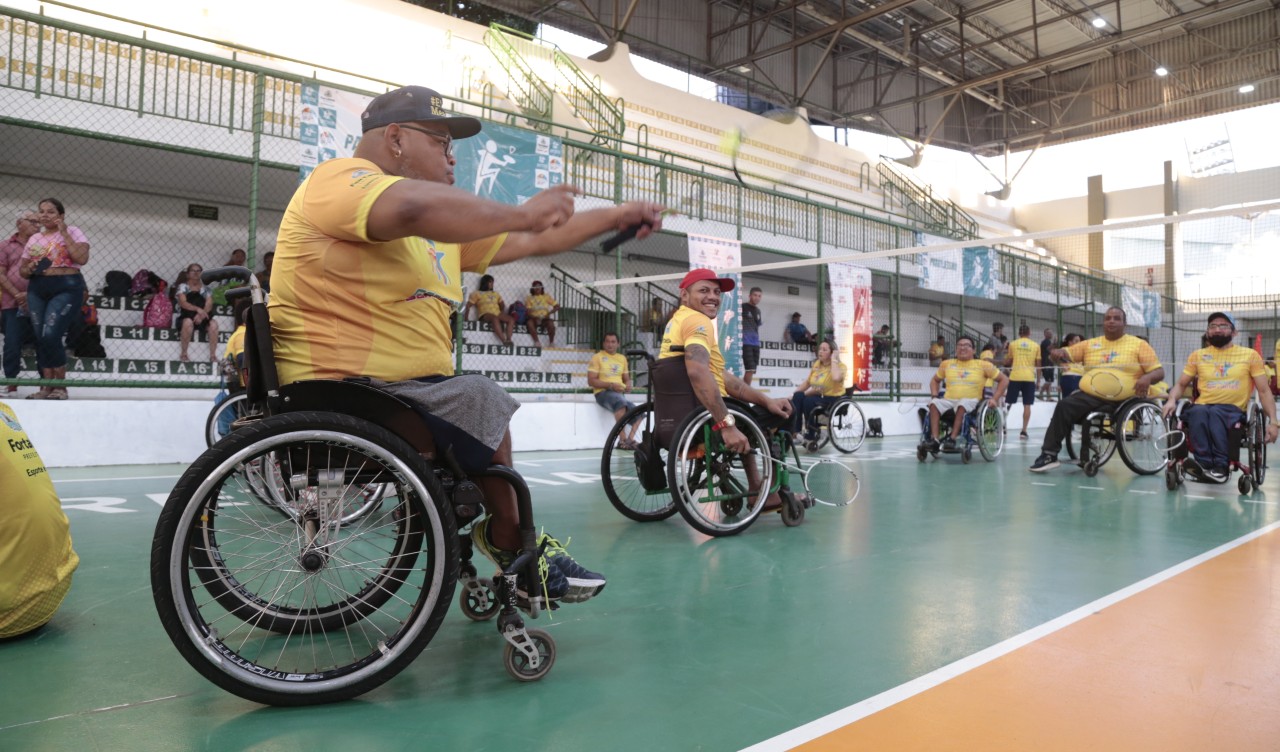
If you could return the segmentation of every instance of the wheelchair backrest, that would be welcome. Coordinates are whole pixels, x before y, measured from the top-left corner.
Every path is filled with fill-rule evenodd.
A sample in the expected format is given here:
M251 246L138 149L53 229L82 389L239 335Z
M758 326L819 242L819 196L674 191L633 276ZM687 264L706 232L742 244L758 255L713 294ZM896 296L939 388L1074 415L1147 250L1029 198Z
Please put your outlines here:
M687 373L684 357L677 356L660 359L653 364L650 371L655 417L655 437L661 446L669 446L680 424L690 413L701 407L697 399Z
M279 383L272 346L269 318L266 303L254 303L250 307L246 324L245 347L245 361L247 400L254 405L264 405L266 414L272 414L278 411Z

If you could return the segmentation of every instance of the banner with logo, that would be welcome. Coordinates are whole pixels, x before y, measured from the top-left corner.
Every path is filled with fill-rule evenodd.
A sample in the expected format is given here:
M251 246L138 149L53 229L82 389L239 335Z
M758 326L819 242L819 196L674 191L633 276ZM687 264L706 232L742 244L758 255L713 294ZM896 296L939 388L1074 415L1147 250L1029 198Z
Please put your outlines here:
M925 252L918 255L920 270L919 286L923 289L994 300L999 298L998 286L999 278L998 254L992 248L981 246ZM942 244L952 240L931 235L921 235L921 245Z
M717 343L725 361L726 370L740 376L743 374L741 355L741 317L740 292L741 284L740 273L722 274L717 275L735 280L735 289L722 295L719 312L716 322ZM741 241L702 235L689 234L688 238L690 269L705 268L716 270L741 266Z
M352 156L362 134L360 116L372 98L367 96L316 84L303 84L301 92L301 108L299 117L300 161L300 181L305 179L318 164L333 158Z
M1126 321L1128 325L1150 328L1159 328L1161 324L1160 297L1157 292L1129 286L1123 286L1122 291L1122 306L1126 315Z
M562 141L556 137L484 121L481 131L474 137L454 142L455 170L455 185L476 195L513 205L520 204L541 190L564 182L564 162Z
M839 351L839 359L844 366L846 387L853 386L860 391L869 391L871 383L872 297L872 279L870 269L845 262L829 264L828 271L831 289L832 315L835 342Z

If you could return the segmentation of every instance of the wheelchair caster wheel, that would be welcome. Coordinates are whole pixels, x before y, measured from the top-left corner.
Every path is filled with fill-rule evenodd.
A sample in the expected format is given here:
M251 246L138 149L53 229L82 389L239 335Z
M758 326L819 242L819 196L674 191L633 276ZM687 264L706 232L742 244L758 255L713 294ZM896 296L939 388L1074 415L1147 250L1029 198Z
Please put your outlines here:
M803 502L790 491L784 491L780 493L782 501L782 506L780 511L783 522L785 526L792 527L800 525L803 521L805 516L805 507Z
M744 506L743 498L734 498L725 500L720 502L721 510L726 517L732 517L738 515L742 510Z
M527 629L526 634L527 644L530 650L535 651L538 657L538 665L534 668L530 655L508 642L504 650L504 665L509 675L518 681L527 682L536 681L546 676L554 665L556 651L554 639L542 629Z
M919 462L923 463L925 461L928 450L923 444L917 447L916 455Z
M1176 491L1181 482L1180 474L1176 466L1172 465L1167 467L1165 474L1166 488L1170 491Z
M972 456L972 451L969 447L965 447L962 451L961 455L962 457L962 463L967 464L971 462Z
M1097 475L1099 468L1098 464L1096 460L1089 460L1084 463L1083 468L1084 472L1087 477L1093 477Z
M1241 495L1248 495L1253 489L1252 478L1246 473L1242 473L1237 484L1238 490Z
M817 440L811 440L805 443L806 450L810 452L817 452L819 448Z
M472 621L481 622L491 620L499 612L499 604L494 591L491 587L481 581L472 580L465 583L459 593L459 605L464 615Z

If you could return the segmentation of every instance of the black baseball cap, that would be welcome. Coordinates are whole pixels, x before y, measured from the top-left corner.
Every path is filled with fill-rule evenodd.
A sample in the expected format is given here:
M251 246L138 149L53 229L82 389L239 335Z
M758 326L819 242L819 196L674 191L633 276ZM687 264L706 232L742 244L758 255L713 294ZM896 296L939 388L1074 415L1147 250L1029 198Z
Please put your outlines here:
M361 115L362 133L396 123L408 123L430 121L438 121L445 125L453 139L467 138L475 135L482 129L479 119L463 116L454 116L443 108L443 99L437 91L421 86L405 86L375 97Z

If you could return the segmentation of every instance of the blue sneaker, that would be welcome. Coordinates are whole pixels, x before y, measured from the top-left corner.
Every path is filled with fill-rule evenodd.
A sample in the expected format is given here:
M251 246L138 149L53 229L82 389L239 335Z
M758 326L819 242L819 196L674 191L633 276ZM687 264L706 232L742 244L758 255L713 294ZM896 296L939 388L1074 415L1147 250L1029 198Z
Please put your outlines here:
M586 569L574 560L559 541L543 533L538 540L540 547L545 541L544 560L549 562L549 569L563 578L566 591L561 599L567 603L579 603L588 600L601 592L607 583L603 575ZM552 584L548 582L549 590Z
M474 547L497 565L500 570L506 570L515 560L517 553L498 548L490 542L487 530L491 517L486 517L472 525L471 538ZM545 597L551 601L564 599L568 602L579 602L566 597L570 594L570 583L560 569L550 563L551 545L547 549L539 561L539 572L545 584ZM530 587L526 573L522 571L517 576L517 596L528 600Z

